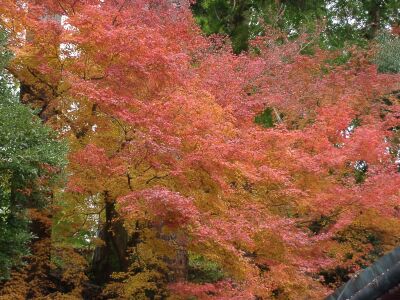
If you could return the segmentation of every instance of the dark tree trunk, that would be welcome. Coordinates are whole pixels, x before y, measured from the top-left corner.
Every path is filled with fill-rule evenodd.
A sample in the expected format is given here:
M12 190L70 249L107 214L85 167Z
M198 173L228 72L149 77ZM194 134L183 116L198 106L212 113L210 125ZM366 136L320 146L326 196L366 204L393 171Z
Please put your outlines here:
M174 282L183 281L187 280L188 276L189 257L188 254L186 242L183 238L177 238L173 241L177 244L177 248L175 257L169 263L169 267L171 271L169 278L168 278L170 282Z
M140 242L140 233L136 232L129 236L115 207L115 200L111 199L106 191L104 194L105 208L105 221L101 226L98 237L103 240L104 244L95 248L92 263L92 272L96 283L102 285L107 283L110 279L112 272L122 272L127 271L130 263L128 255L128 250L136 245ZM184 234L171 233L169 234L162 233L162 224L151 224L150 227L157 232L158 238L165 240L174 245L175 251L175 255L164 259L169 268L168 277L168 282L175 282L187 279L188 274L188 261L187 242ZM138 221L135 225L139 228Z
M375 0L371 1L370 6L368 10L368 26L366 34L366 38L369 39L374 39L378 33L380 29L381 23L380 18L381 20L381 12L384 8L384 1L380 0Z
M173 245L174 251L174 256L165 258L165 262L167 263L169 271L168 278L168 282L174 282L183 281L188 278L188 267L189 259L187 247L187 239L184 233L177 232L167 233L163 233L163 226L162 222L153 225L154 230L156 230L158 238L164 240Z
M111 274L114 272L126 271L128 267L127 253L128 241L128 234L123 225L123 222L120 218L115 206L115 200L110 198L109 193L105 191L104 195L105 209L105 221L101 226L98 236L100 238L104 241L104 245L99 246L95 249L92 262L92 270L95 280L99 284L105 284L109 279Z

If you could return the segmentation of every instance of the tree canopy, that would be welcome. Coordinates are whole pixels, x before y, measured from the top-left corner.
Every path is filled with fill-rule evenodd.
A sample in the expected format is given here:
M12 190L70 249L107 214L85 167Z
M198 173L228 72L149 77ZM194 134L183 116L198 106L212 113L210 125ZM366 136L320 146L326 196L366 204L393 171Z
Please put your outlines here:
M49 189L47 211L33 202L34 207L45 219L40 228L52 228L38 236L38 241L51 239L46 251L33 247L31 275L36 272L35 287L16 270L13 277L3 285L0 295L9 298L10 292L23 298L66 297L89 299L321 299L358 270L367 266L399 241L399 104L400 75L387 59L398 41L395 28L381 45L370 42L366 48L346 47L348 56L313 42L315 36L299 29L308 18L314 26L332 9L322 2L296 1L199 1L194 8L191 1L116 0L110 1L84 0L29 0L23 2L4 0L0 9L1 25L9 34L9 47L15 54L7 69L20 83L20 103L14 102L24 114L4 121L13 148L19 140L24 144L5 154L18 156L18 167ZM62 147L48 127L69 143L65 186L52 186L41 180L39 165L51 170L62 165ZM277 18L277 26L265 15L265 24L259 22L253 31L248 12L263 11L271 13L287 7ZM373 28L367 22L364 28L351 28L360 36L372 33ZM395 2L384 1L389 16L389 8L398 9ZM196 21L209 33L226 33L230 36L204 34ZM354 15L366 2L355 2ZM308 8L302 15L298 13L303 4ZM287 29L298 30L295 39ZM35 110L36 118L22 104Z
M306 32L310 33L317 32L320 36L318 41L321 46L327 48L342 48L349 44L365 45L366 41L374 38L380 30L399 24L400 12L400 2L396 0L343 1L339 0L303 0L299 1L285 0L247 0L243 1L227 0L198 0L192 8L197 22L207 34L221 33L230 35L235 53L248 49L248 41L264 33L264 25L267 24L273 27L279 28L294 39L300 34Z

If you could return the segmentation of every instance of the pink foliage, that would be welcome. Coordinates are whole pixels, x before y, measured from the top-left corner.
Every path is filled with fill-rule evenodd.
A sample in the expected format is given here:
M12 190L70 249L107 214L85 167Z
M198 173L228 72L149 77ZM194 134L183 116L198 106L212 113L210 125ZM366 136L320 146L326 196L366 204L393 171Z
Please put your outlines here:
M144 190L130 193L120 199L120 202L123 206L124 211L125 211L140 219L144 219L148 218L160 224L175 228L181 226L185 226L195 221L199 217L199 213L193 203L193 200L185 197L176 192L173 192L163 187L154 187Z

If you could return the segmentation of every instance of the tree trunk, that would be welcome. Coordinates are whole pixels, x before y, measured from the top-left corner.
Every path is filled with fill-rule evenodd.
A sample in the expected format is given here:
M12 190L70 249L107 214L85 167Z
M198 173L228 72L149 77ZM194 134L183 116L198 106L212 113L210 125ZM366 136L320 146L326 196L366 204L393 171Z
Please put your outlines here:
M366 34L367 39L374 39L376 36L380 28L381 9L382 10L384 9L382 0L373 0L375 1L371 1L370 7L368 10L368 26Z
M98 284L103 284L107 282L113 272L117 272L126 271L128 267L127 253L128 241L128 234L123 225L123 221L120 219L115 207L115 200L110 198L108 191L104 192L105 212L105 222L101 226L98 237L104 241L104 245L99 246L95 249L92 262L92 269L95 280Z
M185 281L188 277L188 267L189 259L187 247L187 239L184 233L179 232L163 233L163 223L161 222L159 223L154 223L153 226L157 233L157 237L168 242L174 249L174 256L165 258L165 261L168 266L169 272L168 277L168 281L171 282Z

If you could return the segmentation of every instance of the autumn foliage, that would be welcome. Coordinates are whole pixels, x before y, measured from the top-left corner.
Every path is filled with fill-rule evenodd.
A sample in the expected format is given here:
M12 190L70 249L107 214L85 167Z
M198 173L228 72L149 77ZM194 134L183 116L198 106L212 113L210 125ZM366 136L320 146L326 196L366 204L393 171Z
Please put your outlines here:
M335 63L339 53L315 49L314 55L305 55L302 51L308 37L286 40L271 28L268 35L253 40L248 52L238 55L232 53L228 40L220 36L204 37L194 21L187 1L117 0L110 1L70 0L13 1L3 0L0 8L1 24L10 34L10 47L16 55L8 69L28 90L20 101L38 109L41 118L70 143L67 185L57 190L53 217L55 221L54 256L60 258L64 248L90 260L91 254L113 242L119 254L118 267L107 265L110 276L106 279L103 294L108 299L192 299L311 299L320 299L346 278L337 279L333 270L340 267L349 274L370 263L370 256L377 251L384 252L394 247L399 238L400 178L398 171L399 131L399 74L379 74L372 58L373 51L350 49L351 59L345 63ZM222 271L219 280L190 281L189 255L199 255ZM82 280L73 284L72 295L83 290L75 286L89 280L77 267L78 278L71 277L69 264L59 264L65 278ZM81 233L86 245L82 251L71 241ZM103 238L97 234L103 228Z

